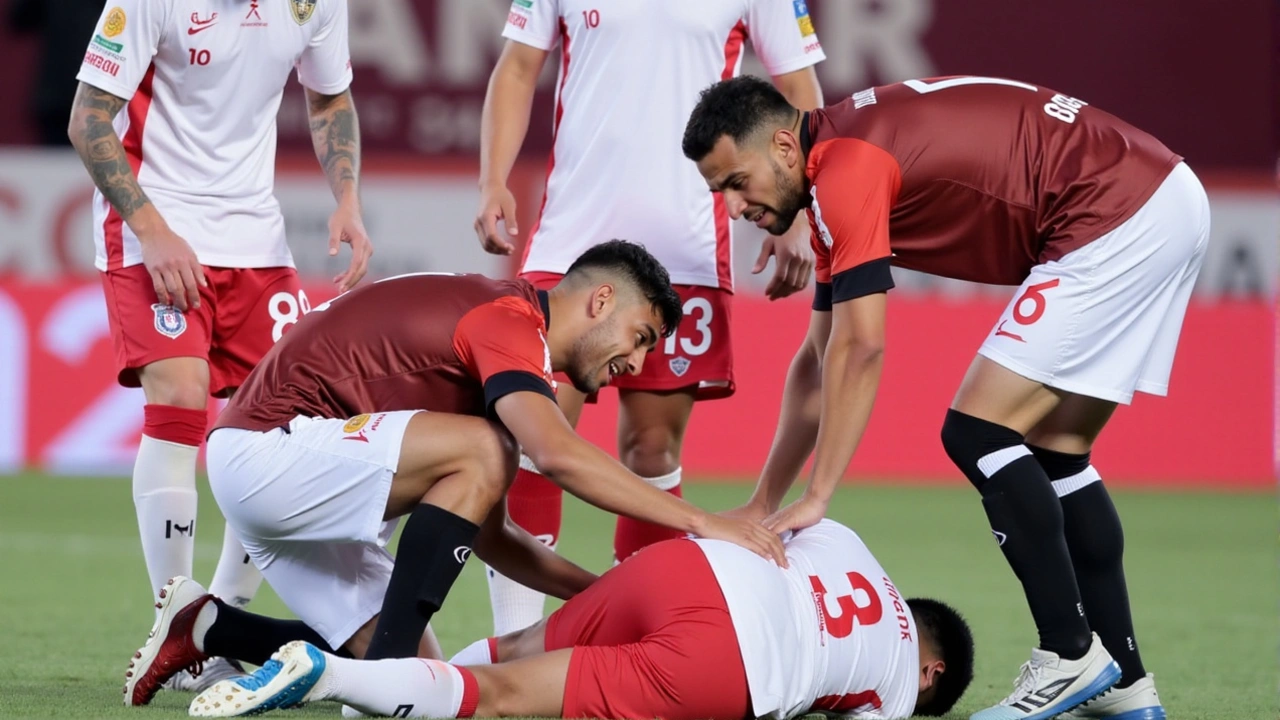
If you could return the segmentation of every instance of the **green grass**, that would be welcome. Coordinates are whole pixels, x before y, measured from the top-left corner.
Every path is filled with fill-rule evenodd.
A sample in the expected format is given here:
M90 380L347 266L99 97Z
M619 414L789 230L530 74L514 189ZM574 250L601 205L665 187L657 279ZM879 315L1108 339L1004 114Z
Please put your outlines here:
M0 482L0 717L185 717L189 695L164 691L148 709L126 709L119 698L124 667L130 654L145 639L152 615L127 481L53 479L31 474ZM1125 523L1130 590L1145 662L1156 678L1170 717L1179 720L1277 718L1277 623L1276 502L1270 495L1128 492L1115 494ZM1020 590L989 534L977 499L966 487L868 486L847 487L838 496L831 515L859 530L904 593L936 595L959 607L972 623L978 645L977 678L953 717L962 717L1003 697L1036 639ZM434 624L447 653L491 632L487 592L479 563L469 565ZM605 514L570 500L561 550L582 564L600 571L609 563L612 522ZM196 578L208 582L220 547L221 522L211 498L202 488ZM747 495L744 485L697 485L687 488L690 499L713 510L732 507ZM287 615L274 593L264 587L251 609L274 615ZM290 712L288 717L339 716L338 706L326 704Z

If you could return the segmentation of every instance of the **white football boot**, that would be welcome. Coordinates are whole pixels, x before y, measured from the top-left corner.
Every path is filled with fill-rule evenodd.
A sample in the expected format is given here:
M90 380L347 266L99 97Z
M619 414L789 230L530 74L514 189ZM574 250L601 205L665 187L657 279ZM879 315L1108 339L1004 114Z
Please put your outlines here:
M323 699L322 681L327 665L324 653L312 645L302 641L292 641L271 656L270 660L253 674L221 681L196 697L189 707L189 715L195 717L233 717L257 714L271 710L295 707L311 701Z
M1114 685L1121 678L1121 670L1103 646L1098 636L1094 632L1091 646L1084 656L1076 660L1065 660L1055 653L1037 649L1032 650L1031 659L1023 665L1013 693L997 705L973 714L969 720L1048 720L1068 711L1101 694Z
M1094 699L1061 716L1061 720L1166 720L1166 715L1155 688L1153 675L1149 673L1144 677L1125 689L1114 688Z

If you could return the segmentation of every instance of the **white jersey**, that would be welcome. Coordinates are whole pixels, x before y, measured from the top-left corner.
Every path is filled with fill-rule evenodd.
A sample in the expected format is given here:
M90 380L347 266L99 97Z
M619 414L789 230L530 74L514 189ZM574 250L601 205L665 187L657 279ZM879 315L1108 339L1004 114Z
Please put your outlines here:
M302 85L326 96L344 92L351 83L346 0L108 0L101 22L90 42L78 80L129 101L114 123L140 185L172 230L190 244L202 265L238 268L292 266L282 214L273 193L277 114L286 80L295 69ZM141 263L138 239L98 191L94 203L96 266L102 271Z
M828 519L817 525L798 532L785 542L789 567L785 570L742 548L722 541L698 540L719 582L732 618L746 672L755 717L786 719L812 712L859 718L908 718L917 701L920 673L918 635L912 614L884 570L855 532Z
M683 156L681 142L686 124L703 88L739 74L744 40L748 39L772 77L807 68L825 58L803 0L615 0L606 4L587 0L514 0L503 36L545 51L561 46L554 136L542 209L526 245L522 272L563 273L588 246L617 237L642 243L666 266L673 283L732 289L731 224L721 196L710 193L695 164Z

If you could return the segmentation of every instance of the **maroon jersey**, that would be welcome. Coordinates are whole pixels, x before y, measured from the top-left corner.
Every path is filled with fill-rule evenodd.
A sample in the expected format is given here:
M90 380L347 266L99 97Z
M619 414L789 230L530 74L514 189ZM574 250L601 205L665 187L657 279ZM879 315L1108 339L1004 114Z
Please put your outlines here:
M546 293L521 280L494 280L478 275L419 274L391 278L351 291L312 310L294 325L259 363L219 417L213 429L229 427L263 431L286 426L294 417L347 418L369 413L412 409L485 416L499 397L518 391L536 391L554 400L550 355L545 339L548 317Z
M817 255L817 279L837 302L891 288L889 263L936 275L991 284L1020 285L1033 266L1054 260L1114 229L1141 207L1181 158L1153 137L1086 103L1049 89L998 78L958 77L911 81L865 90L838 104L808 113L801 131L812 201L809 212Z

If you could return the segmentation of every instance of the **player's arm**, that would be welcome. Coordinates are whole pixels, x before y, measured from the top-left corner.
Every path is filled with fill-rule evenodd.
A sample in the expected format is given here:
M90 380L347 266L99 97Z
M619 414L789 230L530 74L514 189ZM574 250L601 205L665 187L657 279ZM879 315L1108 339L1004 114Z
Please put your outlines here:
M885 342L885 296L894 283L890 272L889 215L900 185L900 171L894 159L886 151L858 140L837 140L816 151L819 170L812 184L814 198L812 210L822 241L830 246L831 312L829 332L821 363L821 398L812 476L801 499L766 519L765 524L778 531L807 527L821 520L867 426L880 380Z
M813 310L805 339L794 356L786 378L777 430L766 461L748 506L749 516L763 518L778 510L784 497L802 470L805 462L814 449L820 422L823 359L831 326L831 311Z
M126 150L111 123L132 96L151 66L152 57L156 54L167 4L159 0L123 0L108 4L77 76L78 82L67 134L98 190L139 239L144 264L150 275L159 302L174 305L183 311L199 306L199 287L207 285L197 256L185 240L173 232L141 187ZM119 57L109 65L103 61ZM128 56L119 55L127 47Z
M766 287L765 294L771 299L786 297L798 292L808 286L814 265L814 255L810 246L811 232L805 212L800 213L789 230L780 236L767 236L763 242L761 252L752 271L758 273L763 271L770 255L775 257L775 272ZM810 66L774 76L772 81L791 105L806 112L823 106L823 95L814 68Z
M497 400L494 406L497 416L517 440L522 450L547 478L580 499L609 512L703 537L730 541L785 566L785 552L778 536L755 523L715 516L647 483L605 452L579 436L569 424L555 402L546 395L534 392L513 392Z
M524 586L547 595L566 600L587 588L597 577L549 549L527 532L509 519L505 497L494 508L481 527L474 546L474 553L494 570Z
M512 237L518 234L515 199L508 187L508 179L527 132L537 80L549 51L519 41L508 39L489 81L482 112L481 125L480 169L481 204L474 225L478 238L486 251L497 254L511 254L515 247L498 233L497 222L504 220L507 234Z

